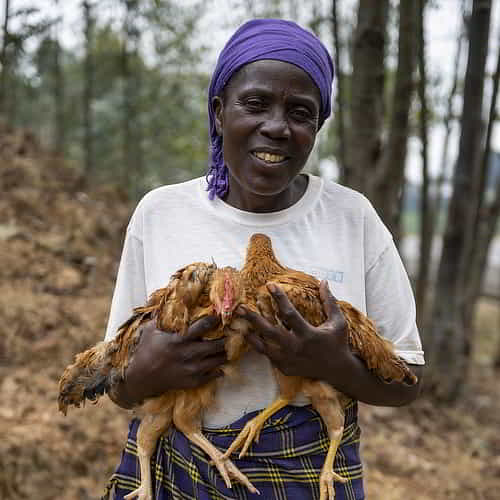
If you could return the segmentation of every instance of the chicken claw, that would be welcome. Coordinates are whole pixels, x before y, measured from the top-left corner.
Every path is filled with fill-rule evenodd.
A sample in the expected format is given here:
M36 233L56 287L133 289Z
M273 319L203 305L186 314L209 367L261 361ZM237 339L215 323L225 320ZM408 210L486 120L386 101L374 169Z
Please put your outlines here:
M222 453L200 432L190 432L185 434L188 439L207 453L225 481L227 488L232 488L231 478L235 479L247 487L249 491L260 495L260 493L252 484L249 480L231 461L226 459Z
M231 454L242 445L243 441L245 441L243 448L238 457L241 458L247 453L249 447L253 441L258 442L259 440L261 430L264 425L266 420L273 415L279 410L289 404L289 399L281 396L274 402L246 424L242 430L225 453L223 458L228 459Z
M248 479L234 464L231 460L225 459L221 452L220 457L212 461L217 468L221 474L228 488L231 488L231 482L230 478L234 479L246 486L248 490L252 493L260 494L259 490L256 489Z
M124 497L125 500L131 500L135 498L137 498L137 500L153 500L150 489L146 484L142 483L141 484L137 489L126 495Z
M247 423L228 449L223 455L223 459L229 459L230 455L243 445L243 447L239 455L240 459L247 453L248 449L253 442L258 442L259 440L261 430L265 422L257 416L257 417L251 420Z
M348 480L342 477L336 473L332 471L328 471L322 470L320 477L320 500L334 500L335 496L334 480L345 484Z

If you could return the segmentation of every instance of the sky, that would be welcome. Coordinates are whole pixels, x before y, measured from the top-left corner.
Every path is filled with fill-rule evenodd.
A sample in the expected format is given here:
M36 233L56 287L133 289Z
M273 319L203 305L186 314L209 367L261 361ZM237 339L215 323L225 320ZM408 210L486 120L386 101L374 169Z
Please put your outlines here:
M437 7L431 7L427 12L426 25L428 74L432 76L440 75L439 91L441 95L447 95L451 84L456 47L457 33L461 24L461 16L458 10L463 0L433 0ZM201 23L198 42L209 47L205 62L208 71L214 67L217 54L233 31L235 14L244 19L245 12L235 12L231 0L208 0L210 4L206 14ZM62 42L69 47L81 47L82 35L81 0L59 0L63 17ZM500 1L494 0L493 4L490 39L490 47L487 65L488 74L494 73L499 46L500 22ZM429 153L431 172L438 172L440 164L444 132L442 126L435 126L430 135ZM411 181L420 182L420 145L418 139L414 138L409 141L408 150L407 176ZM54 11L55 0L11 0L12 8L35 5L46 15L51 15ZM357 0L339 0L341 20L355 15ZM112 7L112 3L100 0L99 5L100 16L109 17L116 17L116 10ZM450 146L450 164L455 159L458 145L458 127L455 127ZM494 126L492 142L493 148L500 151L500 127ZM489 84L485 90L484 117L487 112L491 90ZM462 67L465 68L467 50L463 50ZM5 0L0 0L0 16L3 16L4 4ZM179 0L186 5L191 5L196 0ZM456 110L460 114L461 103L457 99ZM307 0L302 2L302 9L307 9ZM330 0L324 0L325 7L330 4Z

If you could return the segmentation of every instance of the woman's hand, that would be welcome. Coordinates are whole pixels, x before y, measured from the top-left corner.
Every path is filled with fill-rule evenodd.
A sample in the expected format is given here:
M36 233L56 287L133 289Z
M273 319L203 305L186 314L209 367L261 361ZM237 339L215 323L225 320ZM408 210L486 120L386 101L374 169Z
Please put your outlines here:
M227 359L224 347L224 339L210 340L203 340L203 336L218 325L220 319L216 316L207 316L200 319L191 325L184 336L164 332L156 329L154 321L145 324L139 343L125 374L125 380L117 390L117 394L112 399L121 406L129 408L141 403L145 398L154 397L173 389L185 389L199 386L221 375L219 368Z
M419 379L418 383L412 386L399 382L386 383L369 371L365 363L352 352L349 345L348 325L325 281L321 281L320 294L327 320L317 328L308 323L293 306L284 292L270 284L268 288L278 306L280 319L286 327L274 326L258 314L247 310L241 315L255 327L248 335L248 340L257 351L269 357L272 363L284 374L311 378L325 381L344 394L368 404L387 406L399 406L410 403L417 397L421 387L422 366L411 365L411 368Z
M276 303L279 310L278 314L283 326L274 326L260 315L246 309L242 316L250 322L254 327L253 331L247 337L252 346L259 352L268 356L273 364L284 374L327 380L336 367L342 367L344 358L351 356L348 341L348 331L346 321L329 289L326 281L322 281L320 285L320 295L327 320L317 328L308 323L296 309L282 290L277 285L269 284L268 289Z

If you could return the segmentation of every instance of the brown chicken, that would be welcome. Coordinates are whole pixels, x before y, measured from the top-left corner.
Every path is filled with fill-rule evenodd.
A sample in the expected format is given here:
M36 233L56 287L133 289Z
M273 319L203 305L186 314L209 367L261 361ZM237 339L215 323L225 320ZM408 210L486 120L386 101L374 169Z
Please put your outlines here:
M123 380L125 372L141 336L141 325L151 320L156 321L157 328L166 332L185 333L190 324L207 314L218 314L221 318L221 325L207 334L204 339L226 338L225 347L229 363L223 366L224 373L230 373L231 367L239 358L246 348L244 337L249 325L243 320L233 316L233 311L245 300L239 272L229 267L218 269L215 264L195 263L178 270L172 277L167 287L154 292L145 306L136 308L133 314L119 329L116 338L108 342L101 342L92 348L76 356L75 363L67 367L59 383L59 408L65 415L69 405L80 406L86 399L94 401L105 392L113 398L113 392L119 382ZM202 412L213 403L217 384L215 380L197 388L170 391L158 397L147 399L139 409L143 417L137 435L138 454L141 473L140 487L126 496L127 500L137 497L141 500L153 500L150 466L150 457L154 451L157 440L173 423L190 440L206 452L213 461L228 487L231 487L231 478L241 481L251 492L257 492L246 476L239 471L233 463L223 458L222 453L209 442L201 432Z
M249 309L256 310L273 325L281 324L278 313L278 308L265 284L274 283L280 287L303 317L314 326L318 326L326 320L319 292L319 280L302 272L290 269L280 264L274 254L270 238L262 234L253 234L247 250L246 261L241 273L247 298L246 304ZM329 449L320 476L320 500L333 500L335 495L333 481L347 482L333 471L334 460L343 432L345 415L343 410L350 399L325 382L296 376L286 376L274 367L275 374L280 390L280 397L273 403L247 424L224 455L226 459L237 449L243 446L240 457L245 455L251 443L258 438L265 421L276 412L294 400L295 396L300 392L310 397L312 406L319 412L327 428L330 440ZM418 380L407 366L394 352L391 344L379 335L373 322L349 303L339 300L337 303L347 322L350 347L357 356L364 360L368 368L384 380L400 381L407 380L413 384Z

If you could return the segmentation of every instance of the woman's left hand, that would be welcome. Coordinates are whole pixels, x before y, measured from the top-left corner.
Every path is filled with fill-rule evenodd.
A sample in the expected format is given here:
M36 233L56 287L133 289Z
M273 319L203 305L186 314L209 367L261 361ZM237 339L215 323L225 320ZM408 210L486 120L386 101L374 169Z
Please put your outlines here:
M254 328L247 336L249 343L259 352L269 357L273 365L286 375L292 375L324 380L329 379L336 370L341 368L348 357L352 356L348 341L348 327L345 319L329 289L326 281L322 281L320 285L320 295L327 320L316 328L307 322L292 304L285 293L277 286L273 284L268 285L268 289L279 308L279 318L284 326L274 325L269 322L259 314L252 312L245 308L241 316L250 322Z

